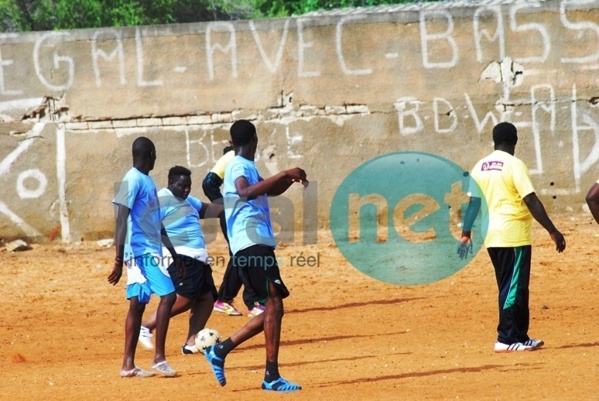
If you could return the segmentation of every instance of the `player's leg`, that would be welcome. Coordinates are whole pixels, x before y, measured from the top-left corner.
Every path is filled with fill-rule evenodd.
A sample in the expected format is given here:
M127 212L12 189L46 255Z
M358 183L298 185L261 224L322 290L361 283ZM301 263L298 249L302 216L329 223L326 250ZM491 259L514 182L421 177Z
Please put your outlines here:
M264 314L264 330L266 354L266 358L265 381L270 382L279 378L280 376L278 369L278 358L280 342L282 320L284 312L283 301L280 292L273 282L268 282L270 295L264 304L265 308Z
M213 309L214 297L212 293L206 292L193 302L190 311L189 319L188 336L185 346L194 353L197 352L197 348L195 346L195 338L198 332L204 328L211 314ZM195 352L193 352L194 348L195 348Z
M132 282L127 284L126 291L126 297L129 301L129 307L125 323L125 346L123 363L120 375L123 377L149 377L154 374L141 370L135 366L135 358L137 339L140 332L141 322L143 314L151 296L151 289L147 282L140 283L138 282ZM127 268L137 269L137 264L135 264ZM140 273L139 277L143 277Z
M516 255L517 255L519 274L520 278L517 289L517 301L515 307L515 324L519 333L519 341L525 345L530 346L534 349L541 347L544 343L542 340L530 338L528 334L530 320L529 301L529 289L531 266L531 259L532 247L529 245L515 248Z
M267 280L269 297L265 300L264 323L265 344L266 352L266 364L264 380L262 384L262 389L270 391L287 392L301 390L301 385L290 382L281 377L278 370L278 361L281 333L282 319L284 314L283 299L289 296L289 292L282 280L273 250L267 247L262 248L264 264L264 270Z
M204 353L215 377L221 386L226 385L226 380L224 370L225 359L227 354L243 342L259 333L263 330L264 317L260 315L248 321L248 322L240 329L230 337L223 341L206 349ZM260 258L248 258L252 253L253 246L239 252L230 260L230 268L236 270L241 276L242 268L236 265L237 257L244 259L254 261ZM247 273L244 281L245 285L249 285L249 277L259 273L260 269L253 268L244 265L243 272ZM254 277L263 285L266 281L260 281L260 277ZM262 285L262 292L266 293L266 286Z
M173 304L170 316L174 317L188 310L192 307L192 300L191 300L178 294L177 293L175 303ZM142 326L152 331L156 328L157 311L154 311L149 317L142 322Z
M161 298L156 313L155 346L155 352L153 364L153 369L162 375L171 376L176 375L176 371L170 367L166 361L165 350L165 346L171 312L176 299L175 287L167 269L160 264L162 258L153 254L152 257L145 257L143 261L143 272L152 291Z
M242 286L242 281L237 273L237 269L230 269L231 264L232 255L229 251L230 260L223 278L223 283L219 289L219 301L230 304L234 298L236 298ZM248 309L250 318L258 315L263 311L263 307L259 302L256 294L251 287L244 285L244 289L242 295L244 303ZM220 226L228 245L229 243L226 225L226 219L223 213L220 219Z
M531 350L531 347L520 342L520 334L518 326L516 322L517 316L518 305L521 301L518 296L517 288L521 285L522 278L520 268L520 259L515 247L492 247L487 249L494 267L498 289L499 322L497 328L498 337L494 347L495 352L503 352L524 351Z
M135 357L137 341L139 334L143 312L144 312L146 304L139 302L138 297L135 296L130 298L129 307L125 323L125 338L124 357L122 367L122 371L132 371L135 367Z
M231 316L240 316L241 314L231 303L238 294L241 288L242 284L236 268L233 268L232 258L230 258L225 271L218 293L218 299L214 305L214 310Z
M244 303L248 309L248 317L252 318L264 312L264 304L260 303L259 298L255 292L250 286L244 285L244 289L242 294Z
M488 251L495 270L496 279L498 290L498 307L499 311L498 336L497 341L504 344L510 344L518 342L518 335L514 330L515 326L514 321L514 313L515 293L509 290L516 285L517 277L514 277L514 265L515 259L511 248L489 248Z
M176 316L190 309L192 304L192 297L188 296L189 291L192 291L193 281L195 273L192 266L188 261L186 257L182 255L182 259L186 264L186 274L182 277L178 277L177 272L177 268L173 262L167 269L176 290L176 300L172 307L170 315L172 317ZM157 310L142 322L139 340L140 344L145 348L150 350L155 348L152 342L153 335L152 333L155 329L157 324Z
M156 327L155 332L156 344L156 348L154 360L154 364L157 364L166 360L165 351L165 345L171 313L172 308L176 300L176 295L174 291L172 293L161 296L159 304L156 313Z
M263 331L264 327L264 313L251 319L240 329L230 337L223 341L215 345L208 347L205 351L205 356L210 365L214 375L221 386L226 385L226 380L224 370L225 359L228 354L239 345Z
M232 316L240 316L241 314L231 303L237 296L241 288L242 283L237 273L237 268L233 269L232 256L233 256L229 248L229 260L220 286L218 292L218 298L214 305L214 310ZM219 220L221 230L229 247L229 239L227 233L226 220L224 213Z
M266 354L266 364L264 380L262 384L262 389L267 391L288 392L301 390L301 385L290 382L280 376L278 368L278 359L281 333L282 319L284 312L282 296L278 287L272 281L268 283L271 296L265 301L264 322L264 327Z
M240 280L242 283L244 288L243 293L243 297L244 303L248 309L248 317L252 318L257 316L264 312L264 301L268 296L268 292L263 292L262 295L258 295L258 292L254 289L253 285L257 285L263 289L267 289L267 284L265 284L266 275L260 275L254 278L254 284L250 283L248 274L249 270L245 268L241 269L237 268Z
M187 270L185 282L176 285L178 294L186 296L190 301L190 312L188 324L188 334L186 340L181 349L183 354L194 354L200 352L195 344L195 338L198 332L204 328L212 312L214 303L218 296L212 275L211 267L205 263L195 258L186 258L187 262Z
M269 280L265 263L266 258L271 265L274 258L267 254L272 251L270 248L258 245L254 245L239 252L236 256L242 261L247 261L247 264L241 266L235 265L234 267L238 274L239 280L243 283L244 287L250 289L256 298L263 303L271 295L268 289L268 284ZM228 339L219 344L219 349L225 351L223 358L232 348L228 346L229 339L235 347L260 333L264 330L264 316L259 314L250 320Z

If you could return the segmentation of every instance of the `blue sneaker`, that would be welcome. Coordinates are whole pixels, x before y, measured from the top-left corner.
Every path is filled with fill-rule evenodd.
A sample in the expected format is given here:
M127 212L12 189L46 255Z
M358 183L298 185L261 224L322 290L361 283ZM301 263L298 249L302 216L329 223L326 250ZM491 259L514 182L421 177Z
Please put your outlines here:
M217 356L214 350L214 344L208 348L204 352L206 359L210 365L213 373L215 377L221 386L223 386L226 384L226 380L224 372L224 359Z
M271 382L263 381L262 386L262 390L281 392L290 392L300 390L303 388L299 384L291 383L281 377Z

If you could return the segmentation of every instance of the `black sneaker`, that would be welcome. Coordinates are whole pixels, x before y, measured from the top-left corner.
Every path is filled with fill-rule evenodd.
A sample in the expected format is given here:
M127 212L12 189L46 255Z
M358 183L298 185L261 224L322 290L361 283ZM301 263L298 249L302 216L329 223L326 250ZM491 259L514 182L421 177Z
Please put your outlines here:
M191 345L184 344L181 348L181 350L182 354L186 355L190 354L194 354L199 353L199 352L198 348L194 345L190 346Z

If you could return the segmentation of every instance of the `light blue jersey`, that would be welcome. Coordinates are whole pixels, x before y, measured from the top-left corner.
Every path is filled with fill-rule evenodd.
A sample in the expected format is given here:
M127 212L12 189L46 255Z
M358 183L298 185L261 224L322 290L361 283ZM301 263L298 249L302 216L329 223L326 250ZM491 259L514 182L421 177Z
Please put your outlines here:
M112 202L116 205L123 205L130 209L127 225L127 234L124 258L127 269L127 300L137 296L140 302L147 303L152 293L163 296L173 292L174 286L166 269L162 267L161 224L161 216L156 186L152 178L133 167L125 175L119 186L118 191Z
M256 244L266 245L275 248L276 243L270 217L269 203L267 195L262 195L254 199L246 201L241 200L236 189L235 182L237 178L244 176L250 186L255 184L262 180L256 167L254 161L248 160L241 156L235 156L226 168L223 187L223 191L227 231L231 250L233 254Z
M118 191L112 202L116 205L123 205L130 209L130 213L127 224L127 237L125 246L125 250L133 254L133 255L125 253L125 260L129 260L133 257L139 257L145 254L156 254L161 255L161 219L156 186L152 178L148 175L142 173L135 168L131 168L125 175L119 186Z
M202 206L202 202L198 199L190 195L185 199L180 199L174 196L168 188L163 188L158 193L160 205L162 221L169 238L177 253L200 259L201 261L206 262L207 255L204 235L200 223L200 213Z

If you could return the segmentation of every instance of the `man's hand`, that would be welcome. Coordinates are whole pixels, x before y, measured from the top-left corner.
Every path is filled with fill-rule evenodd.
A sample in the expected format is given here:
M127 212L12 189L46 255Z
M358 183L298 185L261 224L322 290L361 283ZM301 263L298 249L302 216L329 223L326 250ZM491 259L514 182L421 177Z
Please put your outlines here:
M113 270L111 272L108 277L108 282L113 285L116 285L119 281L122 276L123 260L123 258L117 256L115 259Z
M294 182L300 182L305 186L303 187L307 187L308 183L306 172L302 169L298 167L297 167L285 171L285 175Z
M556 245L556 250L560 253L564 251L566 247L566 242L564 237L560 232L556 230L556 231L550 234L551 238L554 242Z
M473 251L472 242L470 238L463 236L460 241L460 245L458 246L457 253L462 260L466 259L468 257L468 253L473 254Z

